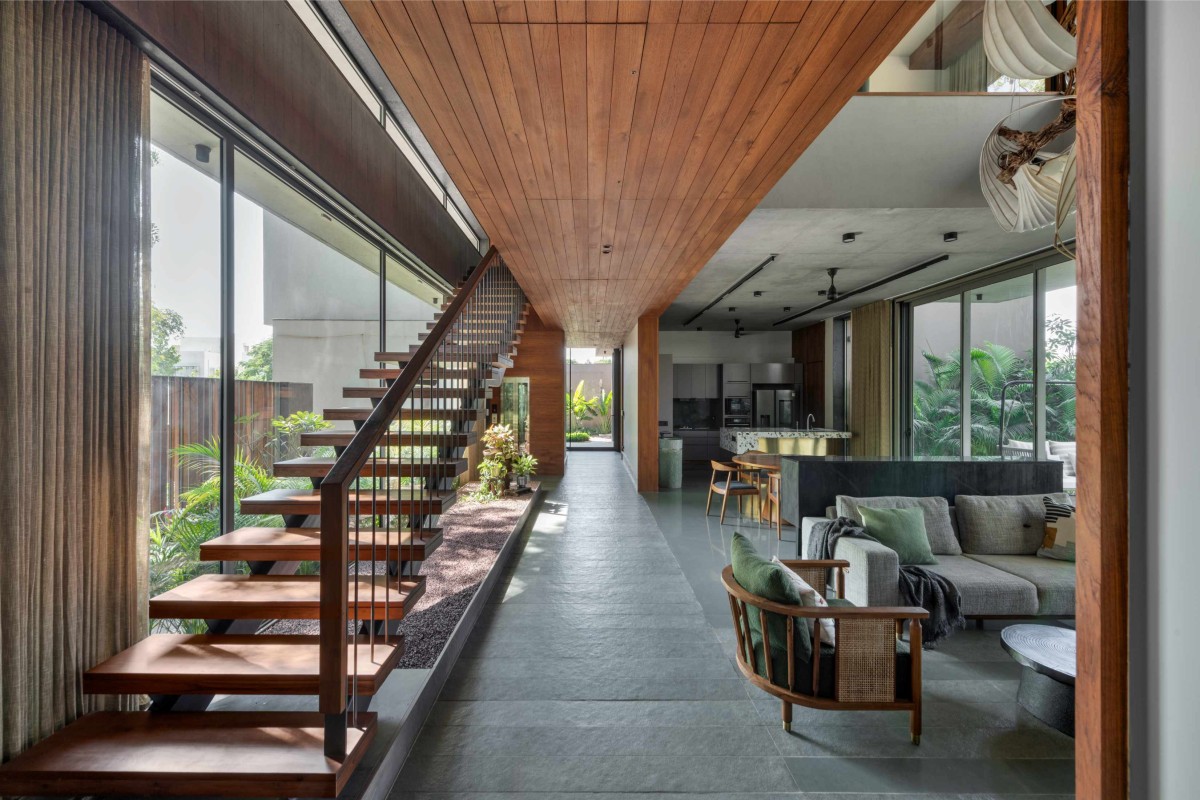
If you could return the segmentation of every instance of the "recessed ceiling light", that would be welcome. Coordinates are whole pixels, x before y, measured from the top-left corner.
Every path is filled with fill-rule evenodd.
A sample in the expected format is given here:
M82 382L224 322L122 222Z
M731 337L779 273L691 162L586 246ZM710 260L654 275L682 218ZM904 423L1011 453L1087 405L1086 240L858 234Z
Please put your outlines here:
M853 243L856 239L856 233L853 232L843 233L842 240L843 243Z
M785 312L787 312L791 311L792 307L788 306L784 306L782 310Z
M753 296L757 298L757 297L761 297L764 293L761 291L757 290L753 292Z
M946 232L943 236L943 241L949 243L958 241L958 232Z
M736 311L736 307L732 306L728 307L728 309L729 312L734 312Z

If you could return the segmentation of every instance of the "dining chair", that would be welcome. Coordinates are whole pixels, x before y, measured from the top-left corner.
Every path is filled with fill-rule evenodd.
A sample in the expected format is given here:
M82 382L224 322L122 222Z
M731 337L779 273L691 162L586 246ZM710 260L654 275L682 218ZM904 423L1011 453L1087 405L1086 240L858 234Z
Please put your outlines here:
M706 516L710 515L713 494L717 494L722 496L720 515L720 524L724 524L727 501L730 496L737 497L739 515L743 513L743 498L752 496L761 502L760 490L758 486L742 479L743 468L733 464L726 464L715 460L711 462L712 471L706 505ZM719 481L720 475L724 475L724 482Z
M782 529L783 521L780 502L781 476L780 472L773 472L768 474L765 504L768 521L773 521L777 531L777 539L782 540Z

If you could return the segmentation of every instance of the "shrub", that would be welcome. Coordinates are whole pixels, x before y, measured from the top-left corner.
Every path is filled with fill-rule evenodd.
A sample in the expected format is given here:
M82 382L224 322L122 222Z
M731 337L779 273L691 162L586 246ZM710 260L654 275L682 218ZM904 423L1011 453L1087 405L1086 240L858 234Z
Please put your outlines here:
M566 432L566 442L585 442L590 440L590 436L586 431L576 430L574 431Z

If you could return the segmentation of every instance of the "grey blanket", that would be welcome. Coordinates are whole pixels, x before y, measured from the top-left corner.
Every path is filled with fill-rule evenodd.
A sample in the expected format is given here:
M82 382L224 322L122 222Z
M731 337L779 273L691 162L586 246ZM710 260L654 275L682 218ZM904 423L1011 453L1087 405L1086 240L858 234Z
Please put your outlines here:
M914 565L900 565L899 570L899 594L903 605L923 608L929 612L929 617L921 622L924 647L928 648L966 624L962 614L960 593L952 581L939 574ZM860 538L878 542L864 530L861 525L849 518L840 518L815 524L810 535L807 558L818 560L833 559L838 540L843 537Z

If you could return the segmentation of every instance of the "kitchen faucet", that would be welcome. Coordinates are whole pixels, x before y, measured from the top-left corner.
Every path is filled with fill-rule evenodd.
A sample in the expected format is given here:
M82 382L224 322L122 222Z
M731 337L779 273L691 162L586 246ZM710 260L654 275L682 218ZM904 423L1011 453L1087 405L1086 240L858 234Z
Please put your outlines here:
M812 431L812 424L815 420L815 414L809 413L806 420L807 430Z

